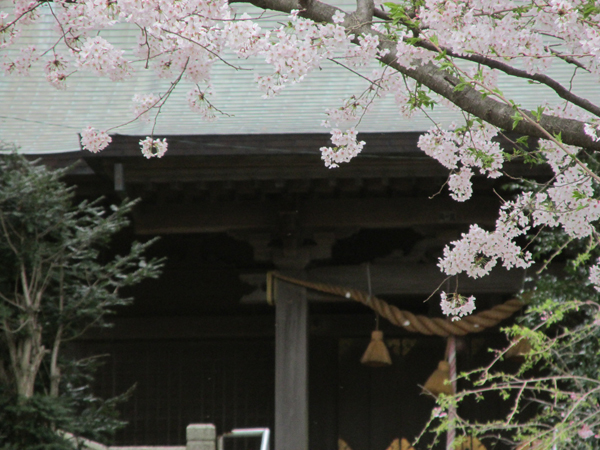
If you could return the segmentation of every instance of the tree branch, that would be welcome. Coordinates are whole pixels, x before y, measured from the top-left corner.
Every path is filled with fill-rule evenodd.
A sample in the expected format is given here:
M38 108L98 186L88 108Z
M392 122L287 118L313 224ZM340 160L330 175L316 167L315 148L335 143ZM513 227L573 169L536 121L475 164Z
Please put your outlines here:
M375 7L374 9L373 7L373 16L383 20L389 21L393 19L383 10Z
M547 140L548 136L535 126L536 118L530 111L519 109L522 113L528 116L534 122L523 120L513 126L515 110L512 106L499 102L489 96L485 97L475 89L466 85L461 91L455 90L460 81L431 63L413 68L407 68L399 64L396 60L395 44L385 40L379 45L390 50L389 54L381 58L382 62L420 83L453 103L463 110L495 126L505 130L511 130L517 133ZM543 114L539 121L539 125L552 135L556 136L560 135L563 143L595 150L600 150L600 142L596 142L584 132L584 122Z
M558 82L547 75L538 73L532 74L497 60L483 56L484 55L470 54L460 55L444 47L440 47L449 56L478 63L486 66L490 68L499 70L511 76L532 80L538 82L547 86L554 91L560 97L599 117L600 117L600 108L588 100L572 93ZM416 45L431 51L437 52L437 48L428 41L422 40Z
M357 0L357 8L355 12L356 18L362 23L367 23L372 21L373 16L374 4L374 0Z
M384 35L373 30L368 26L364 25L351 31L358 33L378 35L380 42L380 48L389 50L388 54L379 60L401 73L411 78L450 101L466 112L504 130L511 130L517 133L539 138L547 139L547 134L543 133L540 127L552 135L556 136L560 135L563 143L598 151L600 150L600 142L596 142L584 132L584 123L576 120L547 115L542 115L539 121L539 126L535 126L536 119L530 111L519 110L533 120L522 120L513 127L515 109L490 97L485 97L475 89L467 85L460 91L455 90L460 81L432 63L410 68L400 65L397 61L396 44L386 39ZM345 11L317 0L312 0L300 3L296 0L249 0L249 3L261 8L290 13L294 9L302 9L302 16L318 22L332 22L332 17L336 11Z

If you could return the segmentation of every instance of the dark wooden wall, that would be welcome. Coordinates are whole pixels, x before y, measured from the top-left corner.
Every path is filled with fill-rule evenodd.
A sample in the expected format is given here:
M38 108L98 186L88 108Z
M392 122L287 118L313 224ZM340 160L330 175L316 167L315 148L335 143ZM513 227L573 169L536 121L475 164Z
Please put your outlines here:
M116 443L124 445L185 445L185 427L191 423L214 423L220 433L236 428L273 427L274 349L272 340L258 339L223 341L153 341L88 342L80 345L80 351L96 354L110 354L105 359L105 365L99 370L96 382L96 391L103 397L118 395L135 385L131 399L122 405L122 416L130 423L116 436Z
M159 340L82 341L78 345L78 352L90 354L110 353L98 374L96 392L105 397L117 395L136 385L130 400L121 407L123 418L129 421L129 425L117 435L116 443L122 445L185 445L185 426L190 423L215 423L219 434L235 428L256 427L274 427L274 339L266 338ZM316 332L310 337L309 366L309 433L311 450L336 450L338 437L344 439L353 450L385 450L394 438L415 439L429 418L435 401L421 393L420 387L444 356L445 340L441 338L396 334L385 325L386 338L393 362L392 367L370 368L360 364L360 358L370 340L367 332L361 337L362 327L347 330L346 337ZM500 346L504 342L498 333L472 337L462 341L458 355L459 369L464 370L480 366L490 359L487 345ZM483 405L474 403L459 412L464 416L490 418L502 412L502 402L496 399ZM337 334L343 323L333 327ZM420 448L431 440L427 436Z

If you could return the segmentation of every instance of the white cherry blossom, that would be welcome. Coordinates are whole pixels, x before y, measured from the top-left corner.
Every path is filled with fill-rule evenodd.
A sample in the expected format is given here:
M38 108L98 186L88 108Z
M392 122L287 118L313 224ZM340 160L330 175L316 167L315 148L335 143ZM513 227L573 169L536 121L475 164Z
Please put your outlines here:
M83 148L93 153L96 153L102 150L108 146L113 139L104 131L99 131L90 126L89 126L81 132L81 143Z
M476 309L474 296L465 297L455 293L449 295L442 291L440 294L440 302L442 313L452 318L452 321L460 320L461 317L472 314L471 313Z
M166 139L155 139L151 137L147 137L146 139L140 141L141 151L144 156L149 159L154 157L161 158L167 152L168 146Z

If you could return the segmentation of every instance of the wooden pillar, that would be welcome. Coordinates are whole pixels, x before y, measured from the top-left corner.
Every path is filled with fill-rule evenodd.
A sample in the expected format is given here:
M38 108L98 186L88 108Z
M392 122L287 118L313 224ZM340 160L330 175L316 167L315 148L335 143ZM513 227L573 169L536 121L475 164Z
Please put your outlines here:
M308 306L306 289L277 279L275 285L276 326L275 339L275 411L274 450L308 450Z

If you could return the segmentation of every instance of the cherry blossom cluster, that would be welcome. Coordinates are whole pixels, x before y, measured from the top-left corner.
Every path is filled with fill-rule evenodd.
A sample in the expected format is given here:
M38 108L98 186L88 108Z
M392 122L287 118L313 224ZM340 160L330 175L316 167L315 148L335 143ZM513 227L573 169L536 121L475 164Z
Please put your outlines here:
M108 146L113 139L104 131L99 131L90 126L89 126L81 132L81 143L83 148L93 153L96 153L102 150Z
M595 264L591 267L590 266L589 275L589 280L596 290L600 292L600 260L597 260Z
M477 278L488 274L499 261L508 269L513 267L526 268L532 263L531 255L525 251L516 243L515 239L526 234L533 227L560 227L571 237L580 239L591 235L594 231L593 224L600 220L600 200L596 199L592 176L583 162L576 163L574 159L578 149L569 146L559 145L555 142L541 140L540 145L548 163L555 173L552 182L536 192L525 192L517 196L516 200L505 202L501 207L494 231L487 231L476 225L472 225L468 233L463 234L460 239L445 248L439 266L447 275L455 275L463 272L472 277ZM598 280L594 278L599 272L592 268L590 280L595 286Z
M54 87L59 90L64 90L67 88L66 84L66 80L68 76L67 69L68 71L68 65L66 61L63 57L59 55L55 55L55 57L48 61L44 69L46 76L47 81Z
M318 24L308 19L301 18L296 10L292 15L289 23L278 28L271 33L266 33L264 38L268 45L263 46L255 45L258 55L264 57L265 61L273 66L274 73L270 75L257 77L259 87L267 98L277 94L287 85L302 81L307 74L319 67L322 60L333 56L337 52L344 51L348 53L354 36L346 33L344 26L336 24ZM366 52L373 52L373 41L369 40L359 47ZM362 62L357 52L347 55L358 64Z
M397 53L397 61L401 64L409 68L426 64L432 61L436 55L435 53L426 49L412 45L406 42L409 39L414 39L415 37L413 31L400 30L398 33L396 49Z
M244 12L240 18L240 20L228 22L225 27L225 31L227 35L227 46L231 49L240 57L244 58L255 55L265 48L266 44L264 38L261 28L256 22L252 21L250 16Z
M38 1L33 0L14 0L14 16L20 20L20 25L26 25L34 22L39 16L36 10Z
M203 119L207 121L211 121L216 120L215 108L212 105L207 99L207 94L211 91L208 89L202 92L197 85L190 91L189 91L187 96L188 104L191 110L199 113Z
M600 436L596 434L595 433L590 427L589 425L584 423L581 427L577 432L580 438L584 439L588 439L592 437L600 438Z
M166 139L155 139L151 137L147 137L146 139L140 141L141 150L143 155L148 159L155 157L160 158L167 152L168 146Z
M27 76L32 66L37 60L39 58L35 46L28 46L20 50L19 56L13 60L11 60L5 57L2 66L5 73L14 75Z
M532 262L530 253L522 250L520 246L514 242L515 235L523 235L523 229L516 233L506 232L513 227L501 221L494 232L487 231L475 224L471 225L468 233L463 233L460 240L452 242L450 246L446 246L438 265L447 275L456 275L463 272L475 279L489 274L500 259L507 270L514 267L521 268L528 268Z
M12 22L12 18L7 12L0 11L0 49L5 48L13 44L16 39L20 33L20 28L8 25Z
M427 155L437 160L444 166L452 171L448 185L453 199L461 202L469 199L472 193L471 180L473 173L472 168L477 168L480 173L492 178L498 178L501 174L500 170L504 162L504 157L499 143L491 140L497 135L497 129L486 123L478 123L476 125L458 130L445 130L435 127L431 129L419 138L418 145Z
M335 168L339 166L339 163L347 162L349 161L361 152L366 142L357 140L357 131L353 128L351 128L345 132L338 129L331 130L331 140L335 147L321 147L321 158L324 162L325 166L329 168Z
M135 94L132 101L133 105L133 113L135 117L145 122L149 122L153 119L150 113L153 108L161 102L161 97L155 94L142 94L144 95Z
M124 51L115 49L113 45L100 36L94 36L86 39L76 55L76 65L81 68L89 70L101 76L108 76L111 80L116 81L124 79L130 76L132 69L130 63L122 56Z
M558 146L555 142L542 140L540 145L548 162L555 174L554 182L544 191L536 194L532 217L536 226L543 225L551 227L562 227L569 236L576 238L588 237L594 230L592 224L600 219L600 201L594 197L595 193L591 173L585 163L576 164L574 158L578 151L576 147L562 145Z
M525 68L532 73L536 71L543 71L549 67L557 53L577 56L582 65L594 73L600 73L600 31L597 26L600 16L596 14L586 18L579 12L585 3L580 0L555 0L517 4L509 0L479 0L473 1L427 0L418 13L425 35L436 38L440 45L463 55L467 53L478 54L502 60L520 59ZM549 38L553 38L552 47L548 47Z
M449 294L449 295L442 291L440 294L441 301L440 302L442 313L452 318L452 321L460 320L461 317L469 315L476 309L475 302L475 297L473 296L466 297L456 293Z
M374 59L378 57L382 57L389 53L389 50L385 49L383 50L379 49L379 37L372 35L361 36L358 37L358 46L348 46L345 56L346 62L353 67L357 67L369 64Z
M457 172L451 173L448 179L448 187L452 198L457 201L462 202L467 200L471 197L473 192L471 180L473 173L469 167L463 167Z

